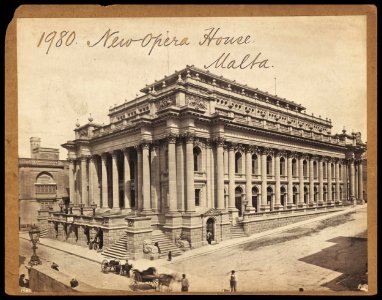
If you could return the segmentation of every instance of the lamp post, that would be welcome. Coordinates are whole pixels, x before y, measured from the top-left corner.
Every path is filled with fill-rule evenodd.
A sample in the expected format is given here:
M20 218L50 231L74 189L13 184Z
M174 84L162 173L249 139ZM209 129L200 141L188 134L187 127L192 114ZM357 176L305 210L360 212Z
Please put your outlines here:
M93 216L95 216L95 209L97 208L97 204L93 202L91 205L91 207L93 210Z
M73 203L71 202L70 201L69 206L70 214L73 214L72 210L73 208Z
M35 225L34 223L29 232L30 239L33 245L32 247L33 251L33 255L32 255L30 260L29 263L30 266L41 264L41 262L39 258L36 254L36 248L37 250L36 243L39 241L40 231Z
M64 205L61 201L59 204L61 214L63 211L63 209Z
M80 214L83 215L83 211L85 204L84 203L80 203L79 205L80 209Z

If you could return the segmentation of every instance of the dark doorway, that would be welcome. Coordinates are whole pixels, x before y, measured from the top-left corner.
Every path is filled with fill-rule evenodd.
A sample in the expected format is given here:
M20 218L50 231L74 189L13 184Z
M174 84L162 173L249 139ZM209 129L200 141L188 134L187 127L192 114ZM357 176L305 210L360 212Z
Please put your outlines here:
M256 209L257 211L258 195L258 191L257 187L253 187L252 190L252 207Z
M282 206L285 206L286 205L285 201L286 202L285 200L286 196L286 191L285 187L282 186L280 189L280 202Z
M235 190L235 207L238 209L239 213L239 217L243 216L242 215L242 202L241 200L242 196L242 192L243 192L241 188L239 187L238 186Z
M211 241L213 241L215 236L215 220L213 218L209 218L207 221L207 230L206 234L207 238L209 237Z

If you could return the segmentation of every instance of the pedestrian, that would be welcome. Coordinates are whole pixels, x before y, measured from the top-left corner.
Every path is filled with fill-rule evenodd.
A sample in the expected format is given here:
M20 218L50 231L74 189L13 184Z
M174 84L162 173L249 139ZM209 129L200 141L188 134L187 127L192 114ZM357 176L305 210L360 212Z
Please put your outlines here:
M168 261L171 261L172 259L172 254L170 250L168 253Z
M74 288L78 286L78 282L75 278L72 278L71 282L70 280L70 285L73 289Z
M207 236L206 234L207 238L208 244L211 244L212 237L212 233L209 231L207 231Z
M237 277L235 273L235 270L233 270L231 271L230 280L230 286L231 292L236 292L237 284Z
M58 263L57 265L54 261L51 266L52 269L59 271L59 268Z
M184 292L188 292L189 286L189 282L187 278L186 279L186 274L184 274L182 275L181 284L181 291Z
M155 242L154 245L155 246L157 247L159 255L160 253L161 255L160 247L159 246L159 242Z
M25 288L29 288L29 280L25 278L25 274L21 274L19 278L19 286Z

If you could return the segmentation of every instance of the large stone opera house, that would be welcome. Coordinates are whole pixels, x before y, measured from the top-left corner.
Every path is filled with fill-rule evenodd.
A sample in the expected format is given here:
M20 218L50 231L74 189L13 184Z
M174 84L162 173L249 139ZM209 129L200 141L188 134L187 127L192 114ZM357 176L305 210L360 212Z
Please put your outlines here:
M161 253L171 251L175 255L186 249L200 247L207 244L207 231L211 233L211 243L247 235L343 209L350 205L362 204L366 186L362 179L362 168L366 146L358 132L331 134L332 120L306 114L304 106L191 66L186 68L141 89L144 95L109 108L110 125L96 124L91 117L86 125L75 124L75 139L62 144L68 150L70 198L61 205L61 211L50 212L50 237L85 246L96 236L101 240L105 256L137 259L156 252L153 246L158 241Z

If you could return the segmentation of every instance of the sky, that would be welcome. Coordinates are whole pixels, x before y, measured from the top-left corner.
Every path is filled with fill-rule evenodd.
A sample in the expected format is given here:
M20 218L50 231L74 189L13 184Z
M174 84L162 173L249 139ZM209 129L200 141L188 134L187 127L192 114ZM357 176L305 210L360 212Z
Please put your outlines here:
M308 113L332 120L332 134L341 132L344 126L350 134L352 130L361 132L363 141L367 141L366 86L366 16L342 16L310 17L164 18L52 19L17 19L18 131L19 157L30 157L29 137L41 137L41 147L52 147L60 149L60 159L67 159L67 151L59 145L74 139L74 130L77 120L82 125L88 122L89 114L94 118L94 123L109 124L108 110L111 106L133 100L143 87L189 65L208 70L215 74L279 96L303 105ZM213 64L221 55L230 53L225 65L235 58L237 66L247 54L249 62L256 58L268 68L256 66L252 68L224 69ZM128 47L112 46L113 38L120 40L135 39ZM206 35L217 30L215 37L207 46ZM218 37L229 37L235 43L226 45ZM166 47L162 45L166 37L170 38ZM173 39L177 40L177 47Z

